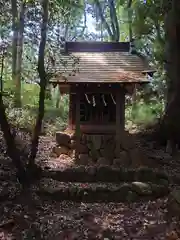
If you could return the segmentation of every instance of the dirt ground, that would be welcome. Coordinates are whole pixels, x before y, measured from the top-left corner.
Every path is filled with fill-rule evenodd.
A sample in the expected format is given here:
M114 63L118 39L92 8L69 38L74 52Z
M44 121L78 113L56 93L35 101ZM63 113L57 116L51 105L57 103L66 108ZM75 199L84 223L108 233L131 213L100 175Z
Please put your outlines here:
M0 202L0 240L15 239L19 240L28 239L41 239L56 240L91 239L115 239L138 240L143 239L145 240L160 239L174 240L178 238L167 237L167 233L179 228L177 219L167 219L167 198L158 199L155 201L144 201L136 203L127 204L123 203L110 203L106 204L100 203L88 203L58 202L45 198L37 196L34 190L36 186L32 186L32 189L22 192L20 184L16 181L14 167L11 162L4 154L4 144L1 138L0 145L0 150L1 154L0 161ZM164 153L162 149L155 148L152 143L147 143L143 145L150 153L155 155L156 167L165 170L171 175L180 173L180 162L178 158L172 159ZM38 158L38 162L44 166L53 165L53 159L49 159L49 152L53 144L53 138L42 137L39 148Z

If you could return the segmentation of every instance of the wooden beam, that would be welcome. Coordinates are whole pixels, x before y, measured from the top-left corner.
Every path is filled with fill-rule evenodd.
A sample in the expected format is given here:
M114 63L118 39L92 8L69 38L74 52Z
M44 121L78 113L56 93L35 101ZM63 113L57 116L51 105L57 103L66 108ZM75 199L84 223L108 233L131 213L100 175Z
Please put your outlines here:
M77 162L79 159L79 148L81 135L80 132L81 134L80 129L80 91L77 91L76 96L76 111L75 115L76 117L76 121L75 125L76 127L75 131L76 139L76 143L75 158Z
M109 93L115 94L118 88L119 90L121 89L121 85L119 84L109 84L105 83L107 84L101 83L103 84L99 83L84 83L80 84L76 86L75 84L71 86L71 92L76 94L77 90L82 89L80 90L84 93L107 93L111 94Z

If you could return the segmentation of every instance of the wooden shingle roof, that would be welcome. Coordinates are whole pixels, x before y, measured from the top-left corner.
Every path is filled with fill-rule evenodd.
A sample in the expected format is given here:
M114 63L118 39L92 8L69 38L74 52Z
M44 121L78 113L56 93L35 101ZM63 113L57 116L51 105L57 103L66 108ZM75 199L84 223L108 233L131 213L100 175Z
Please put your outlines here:
M56 77L51 80L53 82L67 82L71 83L76 82L76 83L83 82L121 82L148 82L147 76L143 73L151 72L153 71L148 64L147 60L137 54L130 53L129 48L129 43L97 43L99 42L91 43L80 43L75 42L72 44L69 43L69 50L67 50L68 44L66 46L66 52L69 54L63 54L60 61L56 63L53 67L53 71L56 73Z

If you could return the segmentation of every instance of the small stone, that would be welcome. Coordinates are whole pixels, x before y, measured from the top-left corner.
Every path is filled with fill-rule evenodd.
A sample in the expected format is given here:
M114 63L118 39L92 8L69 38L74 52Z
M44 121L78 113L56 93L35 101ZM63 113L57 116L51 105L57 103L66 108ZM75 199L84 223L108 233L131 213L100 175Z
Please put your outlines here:
M152 193L151 185L147 184L149 183L137 182L133 182L132 185L132 190L134 190L137 194L142 195L151 195Z
M67 163L68 162L70 163L74 160L72 158L65 154L61 154L58 159L62 162L62 161Z
M56 132L56 141L59 146L64 146L69 147L71 138L70 137L68 134L61 132Z
M60 154L64 154L68 155L69 153L69 148L63 146L59 147L61 146L58 147L57 146L53 147L53 148L52 152L56 154L58 156L62 155Z

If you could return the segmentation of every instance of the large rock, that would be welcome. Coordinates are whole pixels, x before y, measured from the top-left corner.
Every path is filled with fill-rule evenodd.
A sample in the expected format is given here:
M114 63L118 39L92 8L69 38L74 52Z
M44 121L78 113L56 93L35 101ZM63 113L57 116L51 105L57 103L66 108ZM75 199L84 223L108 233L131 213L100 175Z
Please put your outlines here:
M70 135L67 134L62 132L56 132L56 141L59 146L62 146L69 147L71 139Z
M64 146L57 146L53 147L53 148L52 152L56 154L57 156L61 156L59 155L63 154L69 155L69 148L68 148Z
M75 130L73 130L68 128L63 132L71 137L69 138L75 140Z

